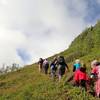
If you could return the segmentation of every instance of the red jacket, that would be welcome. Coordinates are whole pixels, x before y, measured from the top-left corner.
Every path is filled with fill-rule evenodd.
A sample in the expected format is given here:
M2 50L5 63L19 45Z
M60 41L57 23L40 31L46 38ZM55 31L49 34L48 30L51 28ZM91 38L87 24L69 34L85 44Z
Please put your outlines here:
M76 71L75 71L74 75L74 79L75 81L84 80L89 80L89 78L87 74L85 73L87 72L84 72L80 71L80 69Z

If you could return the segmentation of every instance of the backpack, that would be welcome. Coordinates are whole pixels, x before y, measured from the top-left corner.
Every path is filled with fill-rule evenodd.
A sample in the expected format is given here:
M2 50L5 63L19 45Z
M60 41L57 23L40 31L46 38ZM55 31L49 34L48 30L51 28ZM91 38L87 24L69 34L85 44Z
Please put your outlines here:
M44 60L43 65L45 66L49 66L49 62L46 60Z
M39 63L43 63L43 59L41 57L39 60Z
M97 73L91 73L90 78L96 80L100 78L100 64L98 67L97 65L96 72Z
M53 63L51 63L50 66L51 70L56 70L56 65Z
M63 56L60 56L58 59L58 63L61 64L65 63L65 60Z

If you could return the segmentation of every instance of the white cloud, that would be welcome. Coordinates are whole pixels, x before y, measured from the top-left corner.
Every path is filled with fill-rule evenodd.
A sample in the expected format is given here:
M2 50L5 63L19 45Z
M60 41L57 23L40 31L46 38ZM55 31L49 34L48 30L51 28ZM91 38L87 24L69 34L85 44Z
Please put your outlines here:
M3 5L7 5L7 0L0 0L0 4Z
M87 6L86 1L74 0L26 0L1 0L0 5L0 47L3 49L0 49L0 64L5 63L9 63L16 62L21 64L24 62L23 61L17 52L17 49L23 49L28 52L31 58L31 59L27 62L32 63L32 61L36 61L39 57L46 57L52 55L65 49L66 49L73 39L75 37L86 27L86 22L85 24L84 17L88 14L86 13L87 9Z
M98 4L100 4L100 0L96 0Z
M10 64L10 65L15 62L18 63L23 64L22 60L20 58L17 54L16 49L22 45L23 45L23 44L26 40L25 36L20 32L15 31L11 30L4 29L0 29L0 66L5 63L6 64Z

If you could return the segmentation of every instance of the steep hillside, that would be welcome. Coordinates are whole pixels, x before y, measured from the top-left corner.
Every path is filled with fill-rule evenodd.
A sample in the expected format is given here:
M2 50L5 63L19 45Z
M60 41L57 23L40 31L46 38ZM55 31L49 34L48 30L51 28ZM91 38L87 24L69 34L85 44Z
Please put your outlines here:
M61 53L62 56L63 54L66 58L67 62L70 62L77 58L79 58L83 59L88 62L89 61L93 60L94 59L100 59L100 21L98 21L98 22L95 26L91 26L91 27L86 29L77 37L76 37L69 47L70 48Z
M67 79L72 72L73 71L68 72L63 78L61 83L58 83L57 77L54 82L50 77L50 75L47 75L47 76L42 73L39 73L38 71L37 64L32 64L34 65L26 66L26 67L15 72L12 72L5 75L1 75L0 78L0 100L97 100L99 99L95 98L89 94L87 94L84 90L80 91L80 88L73 87L71 84L64 84L66 79L66 77ZM70 62L73 62L76 58L80 58L81 59L85 62L89 64L90 61L94 59L100 59L100 22L99 22L93 27L88 28L81 33L71 44L69 48L63 52L56 55L64 55L69 66L70 68Z
M76 88L69 84L64 84L64 82L66 78L70 73L64 76L61 83L59 83L57 79L54 81L51 79L49 75L47 75L47 76L42 73L39 73L37 67L37 65L32 65L24 68L15 72L9 73L6 75L4 75L0 76L0 100L97 100L94 97L86 93L84 90L82 91L81 92L79 88Z

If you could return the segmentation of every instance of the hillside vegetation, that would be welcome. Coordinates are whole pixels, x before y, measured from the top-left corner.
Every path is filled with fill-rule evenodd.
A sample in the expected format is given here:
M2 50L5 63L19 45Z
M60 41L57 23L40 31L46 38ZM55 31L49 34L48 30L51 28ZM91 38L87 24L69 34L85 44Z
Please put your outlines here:
M84 30L79 36L74 39L69 47L70 48L61 53L63 55L66 57L66 61L69 62L73 61L74 59L79 58L85 60L87 62L88 62L94 59L100 59L100 22L99 20L95 26L91 26L91 27Z
M6 75L4 75L0 76L0 100L94 100L96 99L92 96L86 93L84 90L82 91L81 92L79 88L76 88L69 84L64 84L65 78L66 80L66 74L63 78L61 84L60 82L59 84L57 79L54 81L51 79L49 75L47 75L47 76L42 73L39 73L37 69L37 65L32 65L24 68L15 72L9 73Z
M50 75L44 75L43 73L39 73L37 67L39 66L36 64L32 64L34 65L30 65L18 70L18 71L13 72L3 75L0 76L0 100L100 100L96 98L95 98L91 95L87 93L83 90L80 90L80 88L73 87L70 83L65 83L66 78L72 73L72 71L68 72L63 78L61 82L59 84L57 78L54 80L53 81L50 77ZM69 48L69 49L66 50L56 55L64 55L65 58L68 63L68 64L71 69L71 65L76 58L79 58L87 64L89 65L91 60L95 59L99 59L100 61L100 22L99 22L93 27L88 28L81 33L71 44Z

